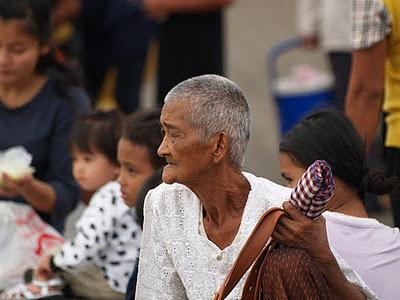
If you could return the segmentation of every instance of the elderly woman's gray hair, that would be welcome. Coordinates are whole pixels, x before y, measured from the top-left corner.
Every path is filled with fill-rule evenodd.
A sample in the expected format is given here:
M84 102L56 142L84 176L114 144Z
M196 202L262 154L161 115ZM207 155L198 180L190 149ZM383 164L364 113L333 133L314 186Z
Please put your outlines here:
M232 163L239 167L243 165L244 156L250 136L250 114L247 102L240 88L233 82L221 76L215 75L202 75L184 81L175 86L167 95L165 99L165 103L172 101L190 101L190 105L187 107L188 119L188 123L199 131L201 137L205 142L214 134L221 131L225 131L229 139L229 152Z

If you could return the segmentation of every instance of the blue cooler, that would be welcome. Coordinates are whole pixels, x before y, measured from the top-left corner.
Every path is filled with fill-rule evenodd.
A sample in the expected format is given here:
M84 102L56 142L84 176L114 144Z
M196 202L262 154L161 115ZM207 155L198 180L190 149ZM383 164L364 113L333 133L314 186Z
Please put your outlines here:
M318 76L312 83L306 81L298 80L292 77L277 77L277 61L278 57L288 51L300 47L302 42L300 38L292 38L272 48L269 57L269 69L270 81L269 83L272 95L276 102L279 114L281 134L282 136L307 114L315 110L328 107L333 107L333 101L334 97L333 88L334 80L330 74L321 72Z
M331 86L321 86L311 90L294 93L289 91L277 90L274 92L279 113L281 133L283 135L307 114L315 110L323 108L332 107L334 94Z

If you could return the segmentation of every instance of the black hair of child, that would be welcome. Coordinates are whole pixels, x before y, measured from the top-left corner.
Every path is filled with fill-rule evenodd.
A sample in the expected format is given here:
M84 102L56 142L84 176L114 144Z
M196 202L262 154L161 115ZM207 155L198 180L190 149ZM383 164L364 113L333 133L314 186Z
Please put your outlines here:
M280 144L280 152L286 153L298 164L303 168L307 168L316 160L324 160L328 162L335 176L339 178L358 193L359 197L364 200L366 191L368 192L380 195L386 194L399 187L399 178L387 178L384 173L375 171L369 169L367 163L365 145L362 139L350 121L343 113L330 109L314 112L307 116L291 129L287 133L283 138Z
M161 143L163 138L159 124L160 120L160 116L161 112L160 109L154 109L152 110L136 112L132 114L127 118L123 128L122 137L132 143L142 145L148 148L148 152L150 157L151 163L154 169L158 169L166 164L165 158L161 157L157 155L157 150Z
M103 111L99 110L89 114L80 116L76 121L71 131L70 140L71 146L76 148L80 151L87 153L93 153L95 150L105 155L114 165L119 165L117 158L117 147L119 139L121 135L123 123L123 117L122 113L116 110L112 111Z

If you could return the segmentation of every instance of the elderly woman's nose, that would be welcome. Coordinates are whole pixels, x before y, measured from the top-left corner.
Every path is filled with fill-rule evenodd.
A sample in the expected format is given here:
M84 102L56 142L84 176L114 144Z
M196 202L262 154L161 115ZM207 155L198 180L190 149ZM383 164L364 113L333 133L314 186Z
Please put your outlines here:
M157 151L157 154L161 157L163 157L167 155L168 149L167 145L166 138L164 137Z

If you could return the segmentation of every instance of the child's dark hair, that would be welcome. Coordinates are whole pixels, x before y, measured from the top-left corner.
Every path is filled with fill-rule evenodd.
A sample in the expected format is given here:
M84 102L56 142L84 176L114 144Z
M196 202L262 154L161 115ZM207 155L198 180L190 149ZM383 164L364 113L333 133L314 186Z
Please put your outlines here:
M163 168L158 168L160 169L156 170L154 174L148 178L140 190L138 194L136 202L135 207L136 216L138 224L143 228L144 217L143 213L144 209L144 203L147 193L151 190L155 188L163 182L162 180L162 176Z
M338 111L332 110L322 110L310 114L293 127L283 138L280 144L280 152L286 153L298 164L307 169L315 160L324 160L328 162L332 169L334 176L336 176L356 191L363 201L366 192L374 193L380 195L389 193L394 189L399 187L399 178L387 178L384 173L371 170L368 168L365 151L365 146L360 136L355 129L350 121L345 115Z
M38 40L41 46L49 46L49 52L45 55L40 56L36 69L39 74L45 74L51 69L56 71L57 77L56 86L59 93L64 97L70 98L67 92L67 87L70 85L75 85L80 82L79 73L78 71L72 70L72 67L60 61L57 57L55 47L50 46L50 42L52 35L52 27L51 18L52 0L0 0L0 19L7 21L16 19L24 22L24 30L33 37Z
M95 111L95 112L85 115L79 117L72 128L70 141L72 147L76 147L80 151L88 153L93 153L95 150L105 155L114 165L119 165L117 158L117 149L118 141L121 135L123 119L122 114L118 111Z
M136 112L129 116L126 121L123 130L121 137L133 143L146 146L149 150L150 160L153 167L157 169L166 164L165 158L163 158L157 155L157 150L162 141L163 137L161 133L159 122L160 122L160 116L161 112L160 109L145 111L140 112Z

